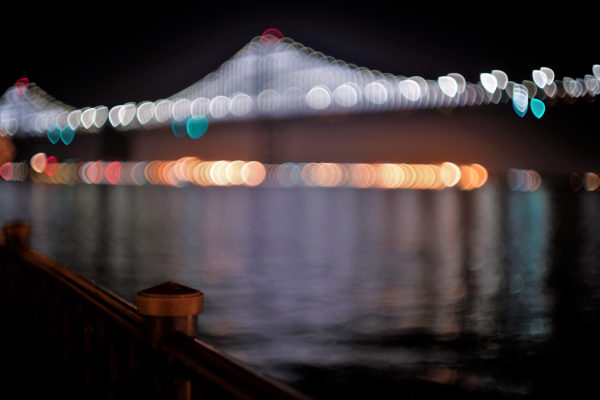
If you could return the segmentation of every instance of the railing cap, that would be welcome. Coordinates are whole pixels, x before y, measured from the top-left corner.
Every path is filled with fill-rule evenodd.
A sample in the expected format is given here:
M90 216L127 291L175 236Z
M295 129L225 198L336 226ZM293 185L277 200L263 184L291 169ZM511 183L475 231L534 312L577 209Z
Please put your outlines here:
M138 292L137 299L138 312L142 315L160 317L168 317L189 316L199 314L203 309L203 293L195 289L185 286L173 281L170 281Z

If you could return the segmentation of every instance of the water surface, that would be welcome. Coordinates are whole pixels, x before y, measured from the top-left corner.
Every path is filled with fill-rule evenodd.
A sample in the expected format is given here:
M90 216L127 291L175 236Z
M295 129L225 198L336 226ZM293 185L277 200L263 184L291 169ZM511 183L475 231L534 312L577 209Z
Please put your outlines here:
M386 398L478 394L508 398L545 394L588 382L590 371L583 367L582 359L597 353L600 328L599 262L600 248L600 197L595 193L569 193L543 187L534 193L510 192L503 183L493 182L474 192L357 189L345 188L262 188L142 187L4 183L0 184L0 222L21 217L33 225L33 247L135 303L135 292L171 279L205 292L205 311L200 317L200 337L234 356L318 398Z

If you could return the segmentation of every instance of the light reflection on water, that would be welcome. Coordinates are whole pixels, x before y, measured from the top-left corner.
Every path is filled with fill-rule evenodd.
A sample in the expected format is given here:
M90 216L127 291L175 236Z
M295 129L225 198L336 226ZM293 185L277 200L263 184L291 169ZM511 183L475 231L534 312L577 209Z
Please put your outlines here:
M134 302L136 291L172 279L205 292L205 311L200 318L201 337L242 360L318 396L327 396L358 377L364 382L344 395L359 398L375 384L383 397L397 395L394 381L417 380L454 384L464 389L519 394L535 392L537 377L526 371L504 371L507 348L543 355L545 345L557 340L552 329L557 322L554 310L562 292L549 284L554 253L556 200L545 188L533 193L508 192L503 185L492 182L478 191L393 191L340 188L201 188L74 186L3 184L0 189L0 221L18 217L32 222L34 247ZM584 271L590 282L598 282L596 263L600 250L600 208L593 193L577 194L581 213L581 262L595 267ZM334 375L339 384L328 389L325 380ZM598 294L591 297L598 305Z

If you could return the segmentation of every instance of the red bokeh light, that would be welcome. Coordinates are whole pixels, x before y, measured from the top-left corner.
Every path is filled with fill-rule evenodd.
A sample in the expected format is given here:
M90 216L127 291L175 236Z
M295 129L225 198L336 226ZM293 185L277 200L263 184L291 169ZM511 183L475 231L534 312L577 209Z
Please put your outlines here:
M275 28L267 28L269 29L265 30L261 36L260 42L262 43L271 44L275 44L279 42L284 36L281 31Z
M114 161L106 166L105 171L105 176L108 181L113 185L117 184L119 182L121 175L121 169L122 171L121 165L118 161Z
M8 162L0 166L0 175L3 179L7 181L11 179L13 172L12 163Z
M44 171L48 176L52 176L56 173L57 167L58 169L57 159L55 156L51 156L46 158L46 165Z
M22 95L27 91L29 84L29 79L25 77L18 79L15 84L15 88L18 93Z

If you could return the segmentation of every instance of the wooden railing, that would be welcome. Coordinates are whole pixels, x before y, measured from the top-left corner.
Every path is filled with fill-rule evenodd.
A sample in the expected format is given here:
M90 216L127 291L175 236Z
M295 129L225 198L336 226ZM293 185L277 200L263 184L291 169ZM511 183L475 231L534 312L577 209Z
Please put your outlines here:
M74 398L85 399L303 399L303 395L270 377L246 366L196 338L197 316L202 309L203 294L197 290L172 282L138 292L138 308L29 247L30 226L17 221L3 227L4 236L0 243L0 313L3 322L0 331L0 355L6 372L2 374L0 393L13 393L13 398L58 399Z

